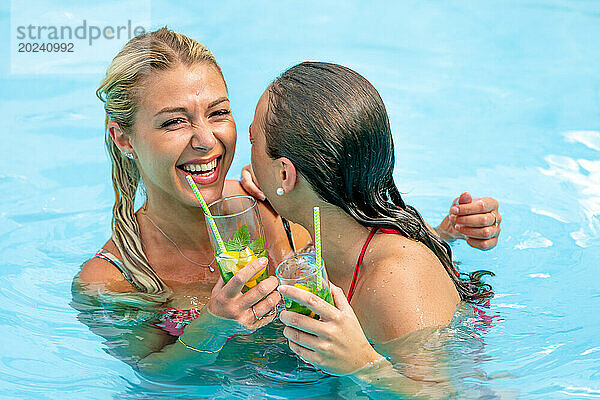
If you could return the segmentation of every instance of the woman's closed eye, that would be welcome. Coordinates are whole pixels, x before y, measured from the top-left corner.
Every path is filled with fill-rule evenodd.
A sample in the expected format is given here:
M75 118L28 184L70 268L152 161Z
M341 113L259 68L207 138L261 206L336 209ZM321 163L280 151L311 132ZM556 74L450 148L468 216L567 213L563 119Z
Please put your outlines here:
M162 128L176 129L177 128L186 122L187 122L185 118L179 117L171 119L170 119L162 123L160 126Z
M160 126L161 128L165 128L173 130L181 127L189 121L185 118L181 117L176 117L163 122ZM219 109L209 114L209 118L215 118L227 116L231 114L231 111L228 109Z
M209 114L209 118L212 117L220 117L229 115L232 112L228 109L219 109Z

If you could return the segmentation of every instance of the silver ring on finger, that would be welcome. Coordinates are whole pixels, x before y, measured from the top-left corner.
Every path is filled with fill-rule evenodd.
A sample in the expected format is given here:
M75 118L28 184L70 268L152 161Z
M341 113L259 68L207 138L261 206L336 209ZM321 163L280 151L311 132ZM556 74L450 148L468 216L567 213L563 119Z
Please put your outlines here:
M259 318L254 308L254 306L252 306L251 309L256 320L257 321L258 321L262 318Z
M263 318L273 315L277 313L277 310L278 309L274 308L272 309L261 318Z
M496 227L500 226L499 225L499 222L497 217L495 213L493 212L490 213L494 216L494 221L493 225Z

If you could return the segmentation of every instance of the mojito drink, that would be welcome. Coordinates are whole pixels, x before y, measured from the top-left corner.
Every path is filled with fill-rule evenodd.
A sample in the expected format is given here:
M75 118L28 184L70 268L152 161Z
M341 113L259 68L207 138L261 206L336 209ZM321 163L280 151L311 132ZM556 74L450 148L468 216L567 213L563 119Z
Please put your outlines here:
M214 250L220 274L226 283L240 270L258 258L267 256L263 230L255 199L250 196L232 196L215 201L208 206L215 224L224 242L221 246L211 229L209 230L211 243ZM247 291L268 277L268 270L266 266L243 286L242 293Z
M264 247L264 240L260 238L248 244L249 240L248 230L246 226L242 226L230 241L225 243L227 251L216 255L219 270L224 281L226 283L240 270L256 259L266 256L266 251ZM262 270L250 279L241 291L244 292L255 286L261 281L269 277L266 265Z
M286 259L277 267L276 274L282 284L291 285L311 292L334 306L334 302L329 287L326 272L324 267L319 271L317 271L315 259L315 255L311 253L305 253ZM313 312L306 306L284 296L286 310L295 312L312 317L319 320L319 316Z

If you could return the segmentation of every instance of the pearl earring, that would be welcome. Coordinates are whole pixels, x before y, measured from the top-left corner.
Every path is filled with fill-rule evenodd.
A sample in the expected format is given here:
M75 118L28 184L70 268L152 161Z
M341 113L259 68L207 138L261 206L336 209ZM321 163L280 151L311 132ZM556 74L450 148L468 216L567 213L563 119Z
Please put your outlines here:
M277 188L276 192L278 196L283 196L284 194L285 193L283 188L279 187L280 188Z
M134 153L124 153L125 156L129 159L133 160L136 157L132 154Z

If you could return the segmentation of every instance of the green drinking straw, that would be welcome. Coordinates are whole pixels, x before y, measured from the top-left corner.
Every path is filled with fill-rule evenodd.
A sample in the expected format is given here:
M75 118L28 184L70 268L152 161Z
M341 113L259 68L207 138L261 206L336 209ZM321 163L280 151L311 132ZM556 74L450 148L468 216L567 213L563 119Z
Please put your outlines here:
M210 212L208 206L203 198L191 176L187 174L186 178L204 211L206 217L209 223L211 229L216 239L218 248L218 255L226 251L226 249L223 240L219 233L215 222L213 217Z
M314 224L315 238L316 260L317 280L317 285L319 290L323 289L322 288L322 267L323 269L322 260L321 238L320 231L320 211L319 207L313 207Z

